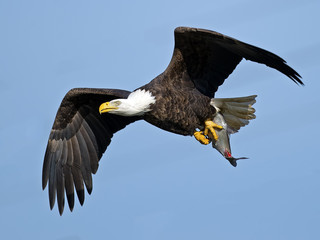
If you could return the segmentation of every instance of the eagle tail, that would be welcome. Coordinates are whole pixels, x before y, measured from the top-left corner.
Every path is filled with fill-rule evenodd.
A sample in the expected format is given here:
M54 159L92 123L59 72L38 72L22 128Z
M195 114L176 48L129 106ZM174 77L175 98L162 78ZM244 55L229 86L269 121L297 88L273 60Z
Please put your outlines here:
M255 110L252 106L256 101L255 99L258 95L254 95L250 96L234 98L213 98L210 103L217 111L222 114L224 118L228 128L228 133L234 133L238 131L242 127L249 124L249 120L256 118L255 114Z

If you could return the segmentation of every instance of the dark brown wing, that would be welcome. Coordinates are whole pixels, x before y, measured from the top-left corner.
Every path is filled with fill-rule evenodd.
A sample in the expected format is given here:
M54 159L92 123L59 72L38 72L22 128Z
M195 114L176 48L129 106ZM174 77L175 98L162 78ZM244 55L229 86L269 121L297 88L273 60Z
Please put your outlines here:
M290 78L296 83L304 85L300 79L301 77L297 72L287 65L283 59L272 53L262 49L242 42L216 32L202 29L182 27L175 28L175 47L172 59L164 74L171 79L178 77L185 77L186 72L190 78L200 92L210 97L213 97L219 86L223 84L224 80L228 77L243 58L256 62L261 63L278 70Z
M119 98L126 98L131 93L123 90L103 89L78 88L70 90L64 98L58 110L49 138L43 164L42 185L44 189L49 181L49 199L51 210L55 202L56 194L60 214L62 214L64 207L64 194L66 194L70 210L72 211L74 204L74 186L81 206L84 201L84 183L89 194L92 192L92 173L96 173L99 161L111 141L113 134L123 128L127 125L139 119L134 117L125 117L108 114L99 115L99 106L104 102Z

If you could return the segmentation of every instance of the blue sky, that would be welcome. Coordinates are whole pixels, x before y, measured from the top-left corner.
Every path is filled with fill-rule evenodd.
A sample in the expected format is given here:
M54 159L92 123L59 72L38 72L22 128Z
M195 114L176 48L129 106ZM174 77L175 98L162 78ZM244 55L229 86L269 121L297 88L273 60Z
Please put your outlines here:
M14 1L0 1L0 99L2 111L0 123L0 190L0 219L1 239L14 239L80 240L87 239L203 239L319 239L320 207L320 188L319 127L320 82L318 77L320 48L320 34L318 30L320 1L279 0L261 1L103 1ZM94 186L91 196L87 195L83 208L77 202L72 213L66 208L63 217L59 216L57 208L50 212L47 191L41 191L41 177L42 163L48 137L56 112L63 97L68 90L75 87L90 87L113 88L132 90L148 82L162 72L169 63L173 48L173 29L178 26L189 26L211 29L274 52L282 57L301 74L306 86L299 87L283 75L264 66L246 61L242 62L217 93L216 97L233 97L258 94L256 109L257 118L230 139L234 157L246 156L251 159L241 161L235 169L215 150L208 146L203 146L190 137L185 137L162 131L142 121L131 125L115 135L111 145L101 160L99 169L93 180Z

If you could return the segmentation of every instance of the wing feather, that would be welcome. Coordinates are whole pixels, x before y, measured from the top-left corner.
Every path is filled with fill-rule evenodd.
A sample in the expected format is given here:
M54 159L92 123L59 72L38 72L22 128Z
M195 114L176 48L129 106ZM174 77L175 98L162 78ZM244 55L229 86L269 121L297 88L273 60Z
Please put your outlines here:
M93 174L94 173L96 172L98 167L98 163L99 159L98 158L96 149L94 146L93 142L83 124L80 129L80 132L83 138L87 148L88 152L88 156L90 160L89 165L90 163L90 176L92 171ZM86 123L86 121L82 122L85 123Z
M56 180L57 196L57 200L59 209L59 213L62 214L64 208L65 196L64 198L65 184L65 176L63 172L63 167L57 167L56 170ZM63 139L62 143L63 147L61 156L60 160L60 164L63 166L65 166L67 159L68 151L66 139Z
M73 153L73 160L72 171L73 179L76 191L80 204L83 205L84 201L84 188L83 179L81 171L81 153L79 147L77 136L78 135L76 135L71 138Z
M67 142L68 154L67 158L67 162L65 166L64 165L65 184L65 189L67 197L69 208L72 212L74 205L74 184L72 171L73 161L73 154L72 141L69 139Z
M78 139L79 150L81 155L80 160L81 158L80 165L81 173L88 192L90 194L92 191L92 179L91 174L90 157L88 153L88 150L87 145L81 133L81 131L78 131L76 135L77 141Z

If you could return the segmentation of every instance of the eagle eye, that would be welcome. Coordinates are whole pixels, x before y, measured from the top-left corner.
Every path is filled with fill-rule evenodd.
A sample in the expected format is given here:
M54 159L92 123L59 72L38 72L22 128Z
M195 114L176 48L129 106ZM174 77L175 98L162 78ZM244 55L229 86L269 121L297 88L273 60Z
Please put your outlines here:
M121 103L121 101L113 101L112 104L116 107L118 107Z

